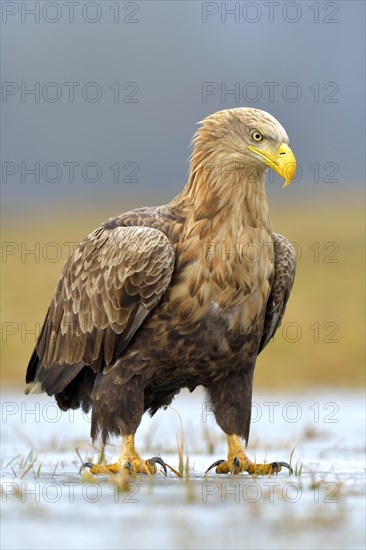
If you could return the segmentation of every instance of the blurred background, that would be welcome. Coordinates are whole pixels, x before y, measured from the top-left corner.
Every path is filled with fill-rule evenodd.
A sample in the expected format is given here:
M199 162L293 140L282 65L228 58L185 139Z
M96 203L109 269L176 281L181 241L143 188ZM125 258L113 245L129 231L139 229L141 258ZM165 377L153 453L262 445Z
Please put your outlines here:
M294 243L298 255L297 278L283 323L274 340L261 355L256 368L256 387L308 388L317 385L356 387L364 382L364 183L365 172L364 113L364 2L203 2L113 1L81 2L2 2L1 196L2 200L1 377L3 388L23 386L27 364L63 265L75 245L104 219L138 206L164 204L177 194L186 183L191 139L200 120L216 110L248 105L271 112L286 129L300 168L294 183L284 191L278 177L268 173L267 187L274 229Z

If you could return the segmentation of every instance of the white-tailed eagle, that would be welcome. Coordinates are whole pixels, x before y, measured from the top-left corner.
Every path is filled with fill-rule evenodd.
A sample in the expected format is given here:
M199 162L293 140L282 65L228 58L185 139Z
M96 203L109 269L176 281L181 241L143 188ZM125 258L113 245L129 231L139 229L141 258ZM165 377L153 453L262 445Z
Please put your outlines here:
M283 127L267 112L250 108L237 108L217 112L203 120L194 138L188 182L180 194L164 206L139 208L107 220L82 241L65 264L27 371L27 392L41 391L54 396L61 410L81 407L85 412L92 408L91 436L94 440L100 433L104 443L112 433L123 438L123 452L115 464L104 466L88 464L93 474L117 472L127 466L136 472L156 472L155 462L165 465L159 457L143 461L135 450L134 435L146 410L153 414L161 407L167 406L183 387L191 390L200 385L205 388L218 424L228 437L228 458L212 465L218 473L245 471L264 474L279 471L286 463L257 464L250 461L239 438L249 439L253 374L257 357L274 334L281 321L293 283L295 271L295 253L289 241L272 230L265 190L265 171L269 167L282 176L286 186L295 175L296 162Z

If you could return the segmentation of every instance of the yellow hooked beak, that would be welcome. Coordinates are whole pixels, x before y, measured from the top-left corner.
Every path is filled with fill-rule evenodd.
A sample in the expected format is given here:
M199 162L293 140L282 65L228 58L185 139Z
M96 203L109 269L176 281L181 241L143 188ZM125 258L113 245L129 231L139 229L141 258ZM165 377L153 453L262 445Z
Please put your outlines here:
M249 145L249 149L261 157L267 166L271 168L285 180L283 188L290 184L296 173L296 159L292 151L288 145L283 142L274 153L263 150Z

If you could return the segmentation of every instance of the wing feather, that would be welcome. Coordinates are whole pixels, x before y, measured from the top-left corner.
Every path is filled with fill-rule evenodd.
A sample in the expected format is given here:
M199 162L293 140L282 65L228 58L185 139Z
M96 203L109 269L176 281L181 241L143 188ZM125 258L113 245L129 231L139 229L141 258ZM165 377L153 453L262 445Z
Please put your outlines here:
M97 371L101 365L111 369L116 358L125 348L144 320L159 302L170 283L174 267L174 252L170 242L164 233L156 229L138 226L126 227L118 226L110 229L103 227L92 232L79 246L66 263L60 278L36 346L37 363L33 353L27 374L27 382L36 383L42 380L42 389L47 389L47 371L61 371L51 377L59 381L57 391L62 391L61 380L72 380L72 366L76 375L85 364ZM64 377L60 376L63 368L69 372Z
M275 271L274 278L269 298L267 303L263 333L258 354L262 351L274 335L282 320L294 281L296 266L296 254L294 249L290 242L283 236L273 232L273 237L275 260Z

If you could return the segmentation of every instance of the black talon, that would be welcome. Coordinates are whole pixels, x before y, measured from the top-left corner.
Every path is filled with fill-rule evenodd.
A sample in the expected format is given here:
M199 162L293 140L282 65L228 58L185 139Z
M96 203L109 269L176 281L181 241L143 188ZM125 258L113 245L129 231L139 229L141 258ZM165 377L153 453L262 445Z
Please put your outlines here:
M128 461L124 464L124 468L128 469L130 474L132 474L132 470L133 471L131 463Z
M205 472L206 475L212 468L216 467L225 462L225 461L226 460L222 459L220 460L219 460L213 463Z
M289 464L285 462L278 462L279 465L285 467L289 470L289 474L291 475L293 474L293 470L290 464Z
M280 466L279 462L273 462L272 464L271 462L271 467L274 471L276 475L277 475L280 468Z
M81 474L82 470L85 468L91 468L95 465L93 463L87 462L88 463L83 463L80 468L79 470L79 474Z
M240 468L240 460L236 457L235 456L233 463L233 467L232 472L234 472L236 468Z
M277 474L280 466L288 468L290 476L291 475L293 474L293 470L291 466L288 463L284 462L273 462L271 465L271 467L275 469L275 473Z
M150 464L154 465L157 463L161 465L164 471L165 475L167 475L167 470L165 462L159 457L153 457L149 459L146 461Z

